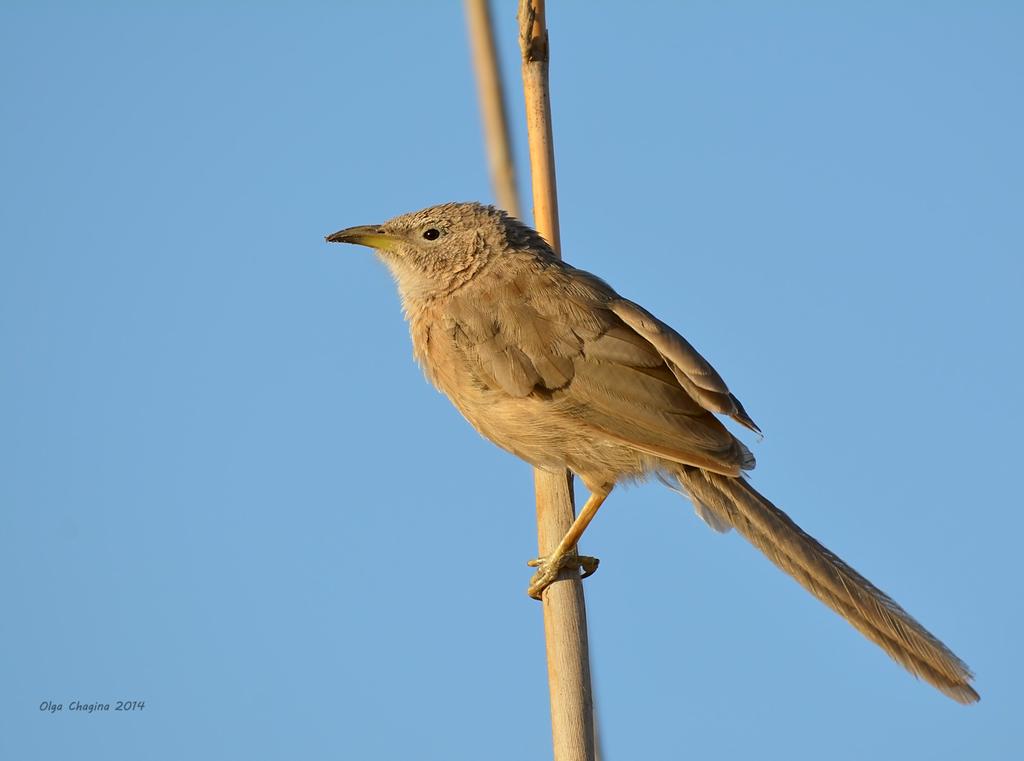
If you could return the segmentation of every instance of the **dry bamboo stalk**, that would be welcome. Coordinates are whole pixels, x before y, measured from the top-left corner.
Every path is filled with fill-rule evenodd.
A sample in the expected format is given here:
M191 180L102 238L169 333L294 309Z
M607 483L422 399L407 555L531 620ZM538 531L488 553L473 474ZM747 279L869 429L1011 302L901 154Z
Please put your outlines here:
M542 599L545 627L554 755L555 761L595 761L595 733L585 605L582 582L578 579L578 570L567 569L561 579L544 590ZM560 247L548 76L548 43L543 0L520 0L519 13L520 38L534 208L534 226L559 255ZM535 470L539 555L549 555L567 531L574 518L571 473L555 474Z
M548 74L549 50L544 14L544 0L519 0L520 43L523 57L522 70L525 98L534 209L534 225L560 257L560 243Z
M551 703L554 756L557 761L593 761L596 757L585 609L582 584L577 580L552 585L544 592L543 601ZM520 9L520 31L523 48L523 71L534 194L534 224L558 253L559 241L547 75L547 44L543 18L543 4L524 2ZM482 113L491 177L499 204L518 217L520 213L499 68L487 0L466 0L465 4ZM535 471L540 554L551 552L573 520L572 481L570 473L556 474Z
M520 217L520 208L502 82L488 0L464 0L474 68L476 74L478 93L491 180L498 205L516 217Z

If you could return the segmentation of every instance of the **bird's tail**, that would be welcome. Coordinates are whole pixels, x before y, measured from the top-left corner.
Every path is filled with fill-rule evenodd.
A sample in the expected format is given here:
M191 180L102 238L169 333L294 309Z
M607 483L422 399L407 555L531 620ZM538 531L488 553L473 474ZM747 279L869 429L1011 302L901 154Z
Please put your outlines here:
M732 526L775 564L916 676L925 680L956 701L966 704L978 701L980 695L968 684L973 677L969 668L949 649L890 598L803 530L791 519L741 478L728 477L690 466L682 466L676 476L701 513L710 513L720 521Z

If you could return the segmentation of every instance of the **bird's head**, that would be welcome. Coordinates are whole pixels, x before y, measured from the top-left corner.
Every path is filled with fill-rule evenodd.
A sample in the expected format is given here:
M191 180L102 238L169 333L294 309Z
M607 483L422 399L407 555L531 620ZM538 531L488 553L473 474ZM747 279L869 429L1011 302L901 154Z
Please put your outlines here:
M403 298L423 298L448 293L468 281L495 257L517 250L550 250L539 235L501 210L477 203L447 203L399 216L381 224L347 228L326 236L326 241L357 244L372 248L393 274Z

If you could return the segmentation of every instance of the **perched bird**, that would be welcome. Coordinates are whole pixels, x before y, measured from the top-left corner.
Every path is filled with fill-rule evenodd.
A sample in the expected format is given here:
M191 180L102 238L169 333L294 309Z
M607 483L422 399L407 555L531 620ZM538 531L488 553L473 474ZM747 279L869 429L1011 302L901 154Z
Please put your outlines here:
M325 240L370 246L389 268L398 286L416 357L428 378L484 437L536 467L575 473L591 493L568 533L551 556L541 560L529 591L537 598L567 564L592 572L597 561L574 554L578 539L616 483L654 475L687 493L700 517L716 531L737 530L773 562L911 672L963 704L977 701L970 670L958 657L895 602L812 537L748 483L742 474L756 464L750 450L715 417L721 414L758 433L759 429L713 367L677 332L595 276L560 261L540 235L499 209L474 203L450 203L399 216L382 224L349 228L329 235Z

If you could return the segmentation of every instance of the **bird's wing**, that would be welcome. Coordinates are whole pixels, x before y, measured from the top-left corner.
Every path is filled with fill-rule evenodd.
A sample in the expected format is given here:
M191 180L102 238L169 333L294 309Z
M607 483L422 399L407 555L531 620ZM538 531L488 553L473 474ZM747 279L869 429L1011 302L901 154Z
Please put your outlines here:
M691 344L670 326L655 317L642 307L628 300L619 298L610 303L610 308L619 318L658 351L682 386L701 406L710 411L726 415L753 431L761 433L759 428L746 412L739 400L730 392L723 379L707 360L695 350Z
M643 328L638 315L647 320L646 333L661 339L649 326L658 322L634 304L630 312L605 283L583 271L562 267L545 270L553 288L529 288L535 274L496 281L486 293L475 292L471 301L452 300L450 316L461 334L458 342L477 381L516 397L538 396L551 400L557 409L613 441L654 456L735 476L754 465L749 452L710 412L736 412L721 401L722 394L731 398L717 374L682 338L665 326L663 335L676 339L657 344L616 312L620 309ZM723 391L715 395L709 378L717 379ZM695 382L689 373L697 374L695 368L704 370Z

